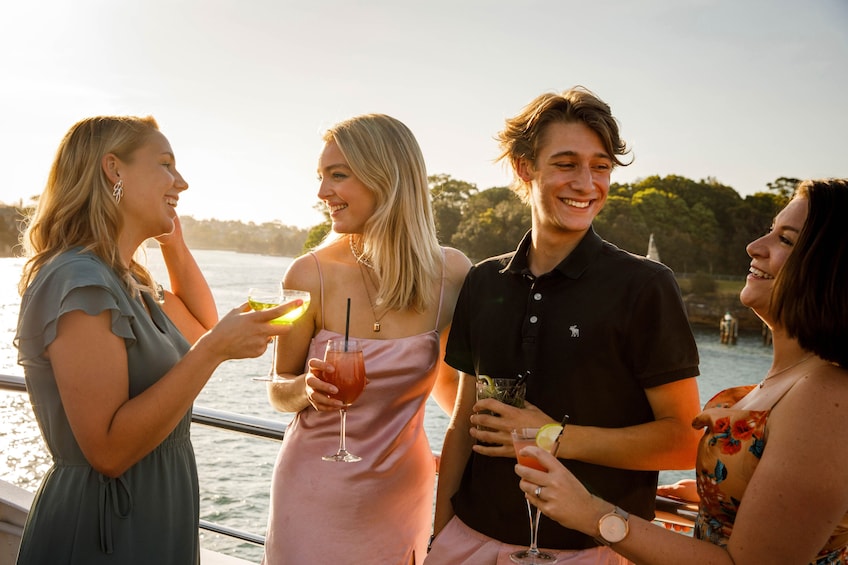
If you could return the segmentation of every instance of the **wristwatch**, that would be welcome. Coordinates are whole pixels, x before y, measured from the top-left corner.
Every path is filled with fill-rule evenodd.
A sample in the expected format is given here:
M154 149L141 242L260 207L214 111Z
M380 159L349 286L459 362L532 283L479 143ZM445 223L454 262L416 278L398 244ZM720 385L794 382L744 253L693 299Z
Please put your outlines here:
M598 524L600 536L599 541L607 546L621 541L628 535L629 529L629 514L622 509L616 506L613 510L600 518Z

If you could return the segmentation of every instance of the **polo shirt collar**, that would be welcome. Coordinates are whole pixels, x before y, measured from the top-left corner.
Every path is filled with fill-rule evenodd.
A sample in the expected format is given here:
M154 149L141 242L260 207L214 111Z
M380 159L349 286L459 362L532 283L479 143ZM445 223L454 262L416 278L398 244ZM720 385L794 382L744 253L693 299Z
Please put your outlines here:
M570 278L579 278L603 247L603 241L595 232L591 225L588 231L575 249L552 270ZM532 239L530 230L525 234L512 257L501 272L524 276L523 275L530 274L528 256Z

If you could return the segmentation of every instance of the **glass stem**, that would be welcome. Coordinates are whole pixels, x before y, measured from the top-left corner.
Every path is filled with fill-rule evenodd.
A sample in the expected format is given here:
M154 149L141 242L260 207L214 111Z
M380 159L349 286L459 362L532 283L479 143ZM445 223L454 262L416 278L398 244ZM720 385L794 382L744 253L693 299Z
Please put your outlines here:
M540 516L539 509L532 506L530 502L527 500L528 513L530 524L531 539L528 553L534 555L539 553L537 542L537 538Z
M271 360L271 365L268 376L271 381L274 381L276 376L276 360L277 340L277 336L273 336L271 345L272 349Z
M340 437L339 452L343 454L347 453L346 448L345 439L346 417L346 409L341 407L340 411Z

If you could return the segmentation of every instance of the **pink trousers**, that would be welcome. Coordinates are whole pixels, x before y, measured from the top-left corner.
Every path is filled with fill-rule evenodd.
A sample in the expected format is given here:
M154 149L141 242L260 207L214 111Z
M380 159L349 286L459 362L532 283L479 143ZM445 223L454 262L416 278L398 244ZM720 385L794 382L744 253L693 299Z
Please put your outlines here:
M506 544L471 529L455 516L436 537L423 565L514 565L509 556L513 552L527 547ZM569 565L632 565L632 563L609 548L599 547L583 550L544 550L557 556L556 564Z

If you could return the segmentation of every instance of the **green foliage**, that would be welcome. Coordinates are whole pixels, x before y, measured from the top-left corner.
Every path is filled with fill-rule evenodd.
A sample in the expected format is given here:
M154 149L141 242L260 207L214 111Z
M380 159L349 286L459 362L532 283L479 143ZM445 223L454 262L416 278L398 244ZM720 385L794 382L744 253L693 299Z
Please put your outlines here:
M318 202L312 208L323 214L325 219L322 223L311 227L304 242L301 254L309 252L322 242L325 237L329 234L332 228L332 223L329 212L323 202Z
M332 223L328 220L311 228L310 228L303 246L301 254L309 252L322 242L325 237L329 234L332 228Z
M775 192L779 197L787 201L793 196L796 186L801 182L798 178L780 177L772 182L767 183L767 188L771 191Z
M464 252L474 262L514 250L518 242L530 227L531 223L530 210L508 187L495 187L471 195L468 199L463 217L450 243Z
M11 207L0 207L0 256L12 256L19 243L19 227L23 220L23 215L17 208Z
M437 234L439 241L445 245L451 245L454 235L457 231L462 220L466 205L469 199L478 192L476 185L454 179L447 175L430 175L428 179Z
M746 245L767 231L778 211L786 204L798 181L792 178L780 177L767 185L768 190L742 198L736 191L712 179L697 181L674 175L663 177L653 176L630 183L612 183L605 208L595 220L594 227L602 237L624 249L642 255L646 254L649 238L653 232L662 262L679 273L695 272L741 276L747 271L750 260L745 251ZM511 251L531 225L530 210L506 186L479 190L475 185L442 174L428 177L439 241L458 248L475 261ZM324 213L325 222L306 230L273 222L260 224L212 220L197 221L189 216L181 217L187 242L194 248L219 249L295 257L319 244L332 226L323 204L315 207ZM21 215L17 207L0 207L0 254L10 254L19 237Z
M180 216L186 242L191 248L229 250L241 252L294 257L301 253L308 230L290 226L285 226L277 222L269 222L261 224L213 220L196 221L192 216Z
M704 295L712 295L716 293L718 286L714 278L708 274L698 271L692 278L690 282L690 291L694 294L703 296Z

